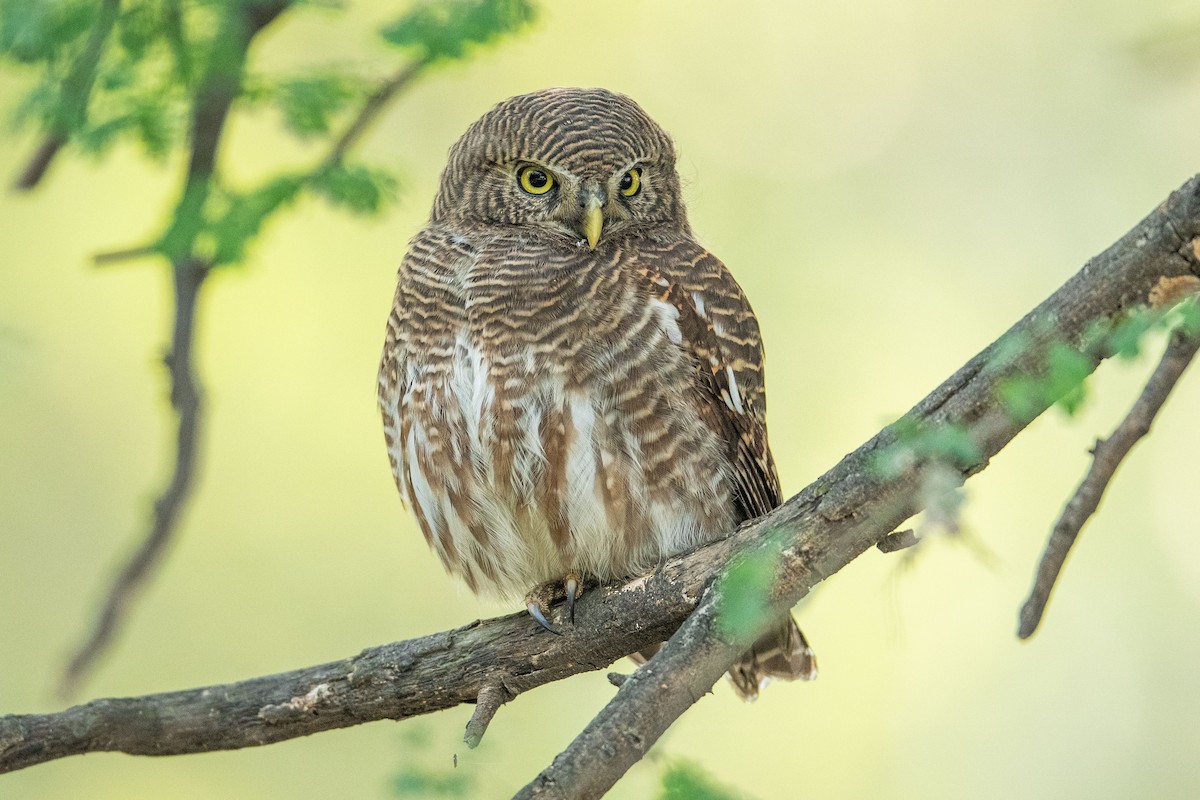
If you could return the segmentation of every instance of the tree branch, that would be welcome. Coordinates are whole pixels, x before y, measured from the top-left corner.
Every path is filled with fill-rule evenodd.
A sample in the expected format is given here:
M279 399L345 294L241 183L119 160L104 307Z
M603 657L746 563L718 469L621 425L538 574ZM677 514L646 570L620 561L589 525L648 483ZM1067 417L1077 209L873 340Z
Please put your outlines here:
M349 150L379 116L388 103L416 79L429 63L423 59L418 59L404 66L389 78L383 81L379 85L368 97L359 111L336 141L322 163L321 168L330 168L340 164Z
M229 4L214 42L207 69L198 84L193 102L190 129L190 155L184 186L174 213L173 222L155 249L172 260L175 294L175 313L171 349L165 360L171 375L171 402L178 415L175 462L169 482L155 502L150 529L110 587L104 605L86 639L71 658L60 683L60 694L70 697L118 632L132 599L160 559L178 527L180 513L191 492L195 471L202 412L200 381L194 370L192 352L196 307L201 287L210 270L207 261L196 253L196 241L205 224L204 206L213 181L221 139L230 108L239 93L247 54L254 37L288 8L289 0L242 0Z
M1118 468L1138 441L1149 433L1152 422L1186 369L1200 349L1200 336L1191 336L1178 330L1170 338L1160 362L1148 380L1141 394L1112 434L1106 439L1098 441L1093 451L1093 460L1087 473L1064 508L1049 538L1037 571L1033 588L1020 613L1018 636L1026 640L1035 633L1044 614L1045 608L1069 552L1085 524L1096 511L1104 493Z
M877 454L898 442L900 425L889 426L772 514L749 523L730 537L668 560L650 576L587 593L578 604L576 625L562 625L563 636L549 636L524 615L514 615L369 650L348 660L222 686L134 698L98 700L56 714L0 716L0 772L67 756L101 750L160 755L254 746L382 718L399 719L485 698L474 731L501 699L579 672L602 668L618 658L670 637L656 656L623 682L613 699L555 761L517 796L598 798L651 747L670 723L706 693L741 652L749 632L732 633L719 625L721 582L711 582L735 554L767 553L779 563L764 620L789 608L818 583L879 542L920 509L922 473L945 464L918 461L899 474L886 474L877 467ZM1192 244L1200 231L1200 178L1195 178L1011 329L1035 342L1064 341L1079 346L1091 323L1142 303L1160 276L1200 275ZM1006 361L998 358L1003 348L997 342L970 361L907 414L905 422L965 426L978 446L979 456L959 466L963 479L987 467L988 461L1030 422L1002 412L996 390L1005 379L1042 369L1036 346Z
M138 590L147 580L176 533L180 514L192 491L202 417L201 383L193 368L192 343L197 298L210 266L196 251L196 241L205 224L204 207L212 185L221 138L232 103L238 98L248 50L255 36L291 5L289 0L239 0L227 9L222 29L214 39L208 67L198 83L193 99L191 127L191 154L184 187L175 209L172 223L158 243L96 255L97 266L154 253L164 254L172 261L176 292L175 323L171 349L166 361L172 378L171 399L178 416L175 463L166 487L156 500L150 529L109 588L101 611L89 633L72 657L60 683L60 695L71 697L115 637ZM378 85L315 171L336 167L388 104L418 77L429 62L418 58ZM180 59L179 69L187 70L187 64Z
M161 557L175 530L182 507L190 493L194 477L202 412L202 399L199 381L194 371L192 353L195 315L200 289L207 272L207 266L197 260L181 263L175 270L175 320L170 354L164 359L172 377L171 400L177 414L176 455L173 471L167 486L155 502L151 528L110 588L103 607L89 635L70 660L60 683L60 695L70 696L109 644L122 623L131 601Z
M690 613L707 580L728 557L731 541L724 539L701 550L673 558L652 575L621 586L592 589L576 605L576 625L562 624L563 635L550 635L524 613L474 622L461 628L373 648L344 660L231 684L131 698L95 700L58 713L0 716L0 773L71 755L100 751L163 755L233 749L266 744L379 719L400 719L472 702L495 686L512 696L577 673L601 669L627 654L666 639ZM495 691L489 703L500 699ZM554 610L561 619L561 604Z

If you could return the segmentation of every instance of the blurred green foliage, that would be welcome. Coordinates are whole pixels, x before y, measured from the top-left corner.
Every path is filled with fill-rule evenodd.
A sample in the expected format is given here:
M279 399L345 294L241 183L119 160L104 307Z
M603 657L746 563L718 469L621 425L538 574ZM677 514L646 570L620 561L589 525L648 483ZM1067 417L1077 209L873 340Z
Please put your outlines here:
M525 0L491 0L487 2L472 0L445 0L441 2L427 2L414 7L382 32L385 39L394 45L413 48L423 59L430 62L461 59L469 55L474 47L493 43L503 36L516 32L534 19L535 11L533 4Z
M408 726L402 739L404 744L402 765L392 776L390 782L390 794L399 798L416 798L420 800L439 798L464 798L474 796L475 783L471 774L458 769L457 756L440 768L430 766L439 755L431 752L432 739L426 726L416 723Z
M686 761L678 761L669 765L662 774L661 791L656 800L746 800L747 795L718 784L697 764Z
M735 557L721 577L718 587L720 600L716 623L722 635L734 641L744 641L749 644L755 638L748 633L758 629L769 612L769 594L773 584L782 544L781 537L768 535L759 545L752 550Z
M1086 380L1091 373L1096 359L1112 356L1129 361L1141 356L1147 337L1154 332L1176 332L1194 333L1199 326L1200 313L1193 298L1164 309L1140 306L1115 319L1102 319L1094 321L1078 346L1055 339L1045 341L1035 359L1036 369L1008 377L999 385L999 399L1007 412L1016 419L1031 419L1047 405L1055 405L1070 417L1077 416L1087 399ZM1026 341L1014 341L1001 351L1027 350L1032 346Z
M999 383L998 398L1004 411L1017 420L1030 420L1048 406L1056 406L1072 418L1081 411L1087 398L1086 382L1098 358L1112 356L1125 360L1134 360L1141 355L1147 337L1154 332L1183 332L1194 336L1200 329L1200 307L1194 299L1188 299L1167 310L1141 306L1114 320L1102 319L1094 322L1080 344L1076 345L1045 335L1033 336L1024 332L1009 335L998 342L987 369L1006 370L1017 358L1033 354L1033 367L1008 376ZM981 453L972 433L962 425L934 425L905 417L892 424L895 442L877 452L873 464L881 476L893 477L919 462L935 462L961 470L979 462Z
M245 56L235 33L247 18L270 5L266 0L128 0L124 2L81 0L0 0L0 58L39 75L15 109L20 125L40 128L49 139L77 146L80 151L99 158L121 143L135 143L149 157L160 161L188 144L190 119L200 119L203 90L229 80L237 104L274 106L284 132L308 143L327 144L328 156L316 164L291 167L246 188L229 187L215 174L206 189L180 201L173 222L151 247L174 260L191 253L213 266L240 263L267 221L306 193L353 214L376 214L396 195L398 181L387 169L346 161L349 137L356 114L366 114L389 82L365 77L346 67L332 63L297 75L241 75ZM381 30L381 40L408 52L413 76L432 64L464 59L528 25L537 13L530 0L422 0ZM305 13L307 4L296 3L284 13Z

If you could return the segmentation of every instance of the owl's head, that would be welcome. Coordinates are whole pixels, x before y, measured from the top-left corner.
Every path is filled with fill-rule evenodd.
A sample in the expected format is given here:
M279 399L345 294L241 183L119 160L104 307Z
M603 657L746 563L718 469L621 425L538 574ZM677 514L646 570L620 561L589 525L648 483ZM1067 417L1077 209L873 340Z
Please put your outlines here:
M556 88L510 98L497 105L473 124L452 148L433 209L434 222L477 223L533 229L570 244L585 242L593 250L600 242L659 229L686 230L686 219L675 162L675 149L668 134L629 97L602 89Z

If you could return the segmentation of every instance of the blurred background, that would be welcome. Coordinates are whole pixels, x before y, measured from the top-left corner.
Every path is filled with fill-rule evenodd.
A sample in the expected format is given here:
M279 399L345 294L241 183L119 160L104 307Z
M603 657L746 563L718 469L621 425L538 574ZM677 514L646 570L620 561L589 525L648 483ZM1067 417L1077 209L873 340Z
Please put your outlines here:
M200 481L177 542L80 699L154 692L231 681L346 657L370 645L421 635L513 609L480 602L444 574L395 495L374 404L375 371L400 256L427 215L448 146L483 111L507 96L553 85L600 85L631 95L676 137L692 222L701 239L729 265L753 301L767 340L771 439L787 494L797 491L926 393L1127 230L1198 169L1196 129L1200 128L1200 11L1174 0L965 4L954 0L544 3L532 28L468 61L429 72L371 131L360 152L402 174L398 203L366 222L306 200L271 223L243 266L217 272L207 284L196 347L209 407ZM821 679L810 685L773 685L755 705L742 704L724 684L687 713L610 794L616 799L654 797L664 765L685 758L748 797L1186 798L1200 796L1200 625L1200 528L1195 503L1200 375L1189 375L1125 467L1067 565L1041 631L1026 644L1015 639L1016 617L1052 521L1088 465L1088 447L1119 420L1153 363L1104 365L1081 417L1047 413L969 484L963 537L934 539L909 556L868 553L819 588L797 612L821 659ZM144 241L159 229L179 187L183 158L156 165L130 146L99 162L63 157L34 194L0 193L0 713L58 710L55 681L121 560L137 541L169 461L173 426L160 359L171 324L168 273L157 260L93 268L92 254ZM460 744L469 706L398 724L377 723L241 752L154 759L105 754L69 758L0 778L2 798L391 798L397 775L452 767L474 797L507 797L544 767L613 695L601 672L539 689L502 708L478 751ZM288 14L256 43L251 68L266 73L341 62L381 75L398 61L375 34L404 4L350 3ZM235 114L223 166L244 180L316 152L282 138L269 111ZM0 174L7 183L38 143L33 132L7 133L0 148ZM28 84L9 69L0 85L7 108Z

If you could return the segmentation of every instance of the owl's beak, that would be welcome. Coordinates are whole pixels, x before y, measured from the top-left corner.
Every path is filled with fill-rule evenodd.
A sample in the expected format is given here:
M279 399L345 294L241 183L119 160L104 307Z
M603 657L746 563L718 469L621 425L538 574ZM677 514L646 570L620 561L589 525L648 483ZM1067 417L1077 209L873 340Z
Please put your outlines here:
M583 219L583 231L587 240L590 250L594 250L601 234L603 223L603 211L604 197L598 193L588 193L586 201Z

